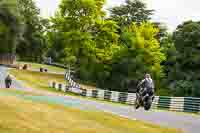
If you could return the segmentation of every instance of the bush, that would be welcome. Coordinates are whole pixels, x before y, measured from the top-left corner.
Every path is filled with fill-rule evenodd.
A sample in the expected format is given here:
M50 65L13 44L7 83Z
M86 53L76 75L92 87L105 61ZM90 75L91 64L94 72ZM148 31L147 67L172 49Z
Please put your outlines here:
M165 89L160 89L156 91L156 95L161 96L173 96L173 94L171 90L167 88Z
M177 96L192 96L193 91L194 89L193 90L193 85L191 81L181 80L180 80L176 82L174 90L174 95Z

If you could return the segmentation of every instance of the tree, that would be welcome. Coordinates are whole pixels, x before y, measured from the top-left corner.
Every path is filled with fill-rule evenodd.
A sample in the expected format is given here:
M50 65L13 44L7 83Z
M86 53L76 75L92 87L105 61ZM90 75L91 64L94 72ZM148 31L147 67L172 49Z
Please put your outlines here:
M57 13L55 17L50 20L53 22L52 29L48 34L48 39L51 44L51 49L48 54L53 55L55 59L65 64L73 65L76 71L74 78L84 81L95 83L97 87L120 91L127 91L129 87L128 85L130 81L141 79L146 72L152 73L155 79L158 87L160 83L160 79L163 75L163 70L160 64L165 58L164 54L162 53L158 39L156 37L158 33L158 29L154 25L149 22L143 22L138 25L137 23L133 23L127 26L121 27L115 21L108 19L104 19L104 13L102 9L104 0L62 0ZM119 29L123 32L119 34Z
M143 78L144 74L148 72L152 74L157 84L158 88L160 84L160 79L163 75L163 71L162 69L161 62L165 60L165 56L162 52L161 54L161 49L158 40L154 37L157 35L158 29L154 28L153 24L146 22L148 23L143 23L139 26L133 23L130 27L127 28L123 31L121 39L122 41L122 45L121 49L116 55L114 59L112 74L112 82L113 82L118 86L114 86L125 89L127 89L122 91L127 91L128 87L129 87L127 84L132 81L136 83L139 79Z
M60 46L65 50L62 53L63 61L66 60L65 56L68 56L69 58L76 57L76 64L80 64L81 58L85 56L89 56L87 52L86 51L93 49L94 49L95 45L94 40L95 32L96 28L95 27L97 23L95 22L102 20L103 14L104 13L102 9L104 2L104 0L62 0L58 11L56 16L52 19L54 31L53 30L51 35L53 35L60 34L62 39L63 39L62 44L56 44ZM59 32L61 33L56 33Z
M200 78L200 73L199 69L200 65L199 61L200 59L200 38L199 40L200 32L200 22L187 21L177 27L176 31L174 32L173 37L175 45L177 52L176 59L176 63L174 66L175 69L172 71L171 72L174 78L173 79L176 84L180 81L188 82L192 83L192 87L195 88L191 91L193 96L200 96L199 93L200 86L199 82ZM197 93L194 93L192 92L196 92ZM177 88L177 86L174 87Z
M167 29L168 30L165 24L158 22L153 22L153 24L155 28L159 29L159 31L156 37L159 41L162 47L162 45L165 45L165 43L169 36L168 35Z
M111 19L117 22L122 27L128 26L132 24L132 22L136 22L138 24L143 23L141 22L150 20L151 15L153 14L153 10L148 10L146 6L146 4L139 0L127 0L124 2L126 3L121 5L110 9Z
M105 84L100 82L104 80L108 74L110 70L105 70L104 68L110 69L113 52L112 49L117 46L119 35L118 37L117 30L118 26L117 26L116 22L104 20L105 13L102 9L105 1L103 0L63 0L60 5L59 11L58 11L56 16L52 19L54 31L49 34L51 38L58 39L51 47L56 47L60 49L59 60L66 64L67 63L75 66L77 71L76 72L76 77L83 80L87 80L95 82L100 85ZM61 36L56 38L51 35L57 35L58 34Z
M88 51L91 47L95 47L92 38L92 30L94 26L95 22L95 18L97 18L98 14L98 12L96 4L97 4L95 0L62 0L60 6L59 10L55 18L52 19L53 25L58 32L60 32L63 37L63 45L68 57L76 57L77 62L75 63L79 64L81 60L81 56L82 57L86 56L87 52L84 50L88 49ZM65 61L67 59L63 56Z
M103 11L99 8L103 7L100 5L105 1L99 0L62 0L60 6L59 11L56 18L57 19L66 23L61 23L55 19L54 22L59 22L54 24L57 24L57 26L61 26L62 28L65 32L69 30L71 31L74 30L78 30L82 32L86 32L90 30L95 22L95 19L100 18L101 18L102 13ZM62 25L63 24L65 25Z
M0 38L1 43L0 48L0 53L15 53L17 43L18 39L18 37L20 37L21 30L20 27L20 19L18 10L17 5L15 0L8 0L10 1L5 0L1 0L0 3Z
M174 74L170 72L175 71L176 59L177 52L174 44L174 41L171 34L170 33L166 33L166 35L161 38L163 39L160 39L162 53L164 53L166 57L166 58L167 59L160 63L163 67L163 71L165 76L162 78L162 82L161 86L162 90L159 93L159 95L167 95L171 96L174 95L170 92L172 91L169 86L170 86L170 82L171 84L174 80Z
M119 28L119 26L115 23L117 22L112 21L104 20L106 21L101 21L95 25L97 30L95 37L95 41L96 45L95 50L95 57L94 64L92 70L93 75L95 75L96 76L92 78L95 78L98 86L101 87L110 86L107 84L110 84L108 80L111 76L112 67L113 61L113 57L116 52L117 51L118 51L120 47L119 44L119 36L117 32ZM89 63L88 65L90 65Z
M18 0L18 3L20 15L22 19L24 29L23 38L20 42L17 48L17 54L23 59L33 60L36 61L41 60L41 59L45 52L45 50L47 46L46 41L44 36L45 30L45 26L48 22L47 20L43 19L39 16L40 12L40 11L38 7L37 8L34 1L32 0Z
M65 56L65 44L63 43L64 37L62 33L61 32L49 31L47 34L47 39L49 46L49 48L47 52L47 55L52 58L55 62L61 62L63 63L62 59L65 58L66 54Z

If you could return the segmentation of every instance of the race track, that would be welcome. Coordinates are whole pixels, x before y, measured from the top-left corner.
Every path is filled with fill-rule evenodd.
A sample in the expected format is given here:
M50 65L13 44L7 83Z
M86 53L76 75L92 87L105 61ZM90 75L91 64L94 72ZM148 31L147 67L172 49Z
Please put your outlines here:
M41 100L54 102L58 104L69 105L84 110L94 110L103 111L115 114L124 117L135 120L140 120L148 122L167 127L176 128L180 129L187 133L199 133L200 127L200 115L196 115L181 113L162 111L153 110L148 112L146 112L142 109L138 110L135 110L134 107L130 106L120 105L97 101L94 101L82 98L70 96L66 96L49 92L38 90L23 87L23 85L18 81L14 80L13 83L12 88L13 88L25 91L33 91L41 94L44 96L41 96ZM2 66L0 66L0 88L5 88L4 81L5 78L7 74L7 68Z

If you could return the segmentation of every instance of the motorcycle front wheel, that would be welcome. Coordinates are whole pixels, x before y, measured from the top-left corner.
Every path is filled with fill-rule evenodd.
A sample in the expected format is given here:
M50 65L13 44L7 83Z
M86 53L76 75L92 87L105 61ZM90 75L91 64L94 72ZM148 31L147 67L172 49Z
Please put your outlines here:
M151 109L152 102L149 98L144 104L144 109L147 111Z

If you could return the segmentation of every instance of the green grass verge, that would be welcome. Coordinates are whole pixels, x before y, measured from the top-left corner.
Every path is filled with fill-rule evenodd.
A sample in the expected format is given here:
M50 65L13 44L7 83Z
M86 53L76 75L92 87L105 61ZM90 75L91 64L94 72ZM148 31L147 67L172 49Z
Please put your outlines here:
M62 68L48 65L35 63L29 62L17 62L18 66L19 65L27 64L31 66L31 69L34 69L39 71L40 67L47 68L49 72L53 72L64 73L66 70ZM83 81L78 81L82 88L89 89L96 89L96 85L91 83L87 83ZM64 78L64 75L63 76Z
M0 96L3 95L7 95L5 94L13 95L11 94L16 95L16 94L19 95L23 95L21 96L28 95L39 95L37 93L25 91L16 90L12 88L8 89L1 89L0 92Z
M10 69L9 72L19 80L23 81L23 82L27 87L31 87L31 88L43 90L59 94L68 95L77 97L86 99L91 100L99 101L112 104L123 105L120 103L116 103L102 100L93 98L83 97L79 95L73 93L67 92L69 93L63 93L65 92L58 91L54 88L50 88L49 85L49 81L56 81L62 83L66 83L65 79L64 81L64 76L55 74L44 73L31 71L24 70Z
M120 117L107 113L100 112L94 111L83 111L69 107L65 107L60 105L50 104L37 102L29 100L25 100L19 97L16 97L12 95L8 95L4 96L0 96L0 127L0 132L3 133L103 133L146 133L148 130L148 133L181 133L181 131L175 129L165 128L148 123L143 122L139 121L135 121ZM20 92L16 92L17 94Z
M25 81L25 83L31 87L44 88L48 87L50 81L54 81L62 83L65 83L66 82L64 78L64 75L53 74L49 73L44 73L32 71L24 70L10 69L10 74L11 74L16 77L16 78L20 80Z
M42 64L35 63L29 62L17 62L18 65L22 65L26 64L30 65L32 69L38 69L39 71L40 67L43 67L48 69L48 71L63 73L64 71L65 73L65 69L63 68L53 66Z

